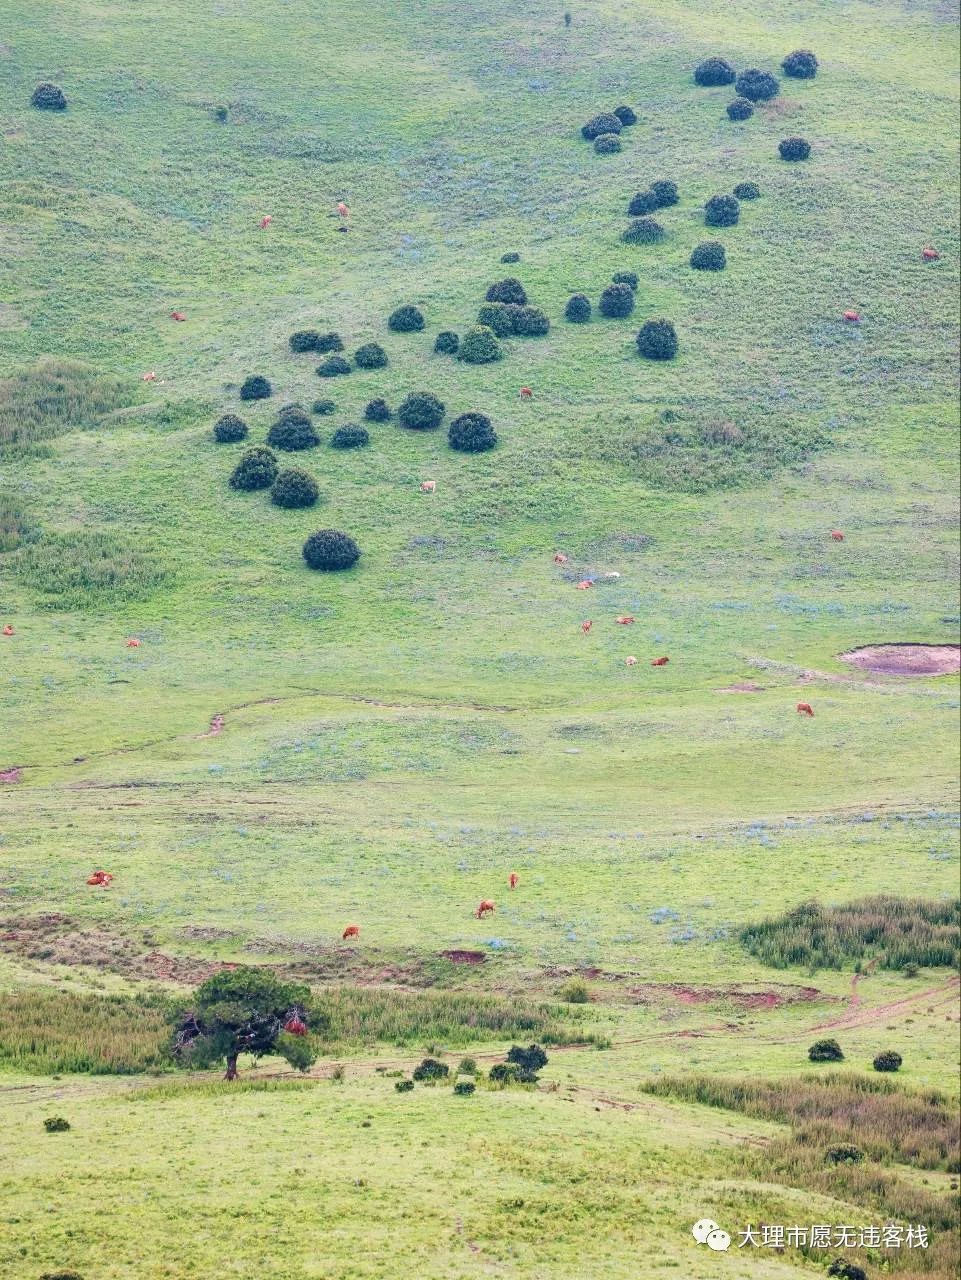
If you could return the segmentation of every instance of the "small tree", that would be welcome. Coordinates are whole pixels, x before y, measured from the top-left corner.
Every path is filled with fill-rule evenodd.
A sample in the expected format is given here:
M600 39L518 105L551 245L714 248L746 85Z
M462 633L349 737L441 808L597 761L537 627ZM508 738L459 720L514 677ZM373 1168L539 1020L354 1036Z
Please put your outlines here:
M288 412L277 419L268 432L266 441L271 447L287 451L298 451L313 448L320 444L320 439L308 415L302 412Z
M589 298L584 293L576 293L569 298L565 308L565 317L568 322L578 324L586 323L590 320L592 308Z
M633 271L620 271L613 274L612 279L614 283L628 284L632 291L636 292L639 285L639 278L637 273Z
M511 251L503 254L500 259L501 263L508 264L519 262L521 259L521 255L517 252Z
M701 62L696 68L694 74L695 83L703 87L714 87L727 85L734 82L736 73L734 68L728 60L718 56L713 56Z
M499 360L503 357L503 353L495 333L488 326L478 325L468 330L460 346L459 358L467 363L483 364Z
M491 330L499 338L510 336L514 330L514 325L512 313L504 302L493 302L482 305L478 312L477 323Z
M296 353L313 352L318 350L317 346L321 335L315 330L302 330L292 333L289 339L289 344L291 351Z
M859 1265L842 1258L836 1258L830 1264L826 1274L836 1280L868 1280L867 1272Z
M874 1070L880 1072L897 1072L902 1065L903 1059L901 1055L895 1051L889 1050L881 1052L874 1057L873 1062Z
M836 1062L844 1060L844 1054L837 1040L832 1038L815 1041L808 1050L808 1057L811 1062Z
M637 336L636 342L639 354L645 358L657 360L669 360L675 357L678 347L676 332L673 323L664 319L650 319L643 325Z
M696 246L690 257L690 266L696 270L719 271L724 270L726 263L725 247L718 241L709 241Z
M581 129L582 136L587 140L592 142L602 134L619 134L623 127L621 120L611 112L606 112L597 115L586 122Z
M317 367L316 372L319 377L328 378L347 375L351 373L351 367L347 360L339 355L331 355Z
M453 1090L453 1094L459 1096L470 1096L475 1092L476 1086L474 1080L458 1080L454 1085Z
M213 437L217 443L234 443L245 439L249 433L249 429L246 423L236 415L228 413L221 416L213 426Z
M603 290L600 298L599 309L604 317L615 318L623 318L631 315L635 306L635 299L634 290L626 283L612 283Z
M545 312L539 308L530 306L511 307L511 316L513 332L518 336L530 337L535 336L544 336L549 332L550 322Z
M600 135L594 140L593 145L594 149L597 154L612 154L619 153L622 149L622 144L620 139L615 133L606 133Z
M811 145L805 138L794 136L783 140L777 145L781 158L786 161L794 162L807 160L811 153Z
M72 1128L69 1122L66 1118L59 1116L47 1117L43 1122L45 1130L49 1133L64 1132L68 1131Z
M528 300L524 287L518 279L513 277L508 277L500 281L496 282L489 287L485 295L488 302L521 305L526 305Z
M256 446L243 454L229 480L230 487L240 491L252 491L269 488L277 476L278 466L276 457L270 449Z
M270 491L270 498L275 505L287 509L306 508L315 505L319 496L319 488L316 481L309 473L297 468L290 468L279 472Z
M245 380L240 389L240 399L244 401L251 401L269 398L272 393L272 387L268 379L261 375L251 375Z
M241 1053L257 1057L277 1053L298 1069L306 1072L316 1059L316 1054L300 1027L306 1030L311 1011L311 995L307 985L284 982L266 968L239 967L214 974L198 987L192 999L175 1013L176 1024L172 1044L173 1055L194 1066L208 1067L222 1061L226 1063L225 1080L234 1080L238 1078L237 1063ZM286 1026L297 1026L296 1034L286 1030Z
M458 351L460 343L458 333L451 331L441 331L437 336L434 346L434 351L439 354L456 355Z
M344 532L333 529L322 529L309 536L303 547L303 556L310 569L321 571L341 571L352 567L361 555L360 549L354 539Z
M676 183L670 180L657 180L652 184L650 189L655 198L658 207L662 208L676 205L679 201L679 191Z
M738 75L735 84L735 90L738 95L748 99L753 102L766 101L772 99L778 95L780 86L776 78L771 74L756 68L749 68Z
M787 55L781 64L784 73L791 78L806 79L812 79L817 75L818 61L814 53L809 50L795 50Z
M477 412L470 412L460 415L451 422L448 434L449 444L455 450L471 453L486 451L494 448L497 442L497 435L488 416Z
M761 194L760 188L756 183L750 182L743 182L736 185L733 190L734 196L741 201L751 201L760 198Z
M664 227L656 219L649 217L644 217L633 220L621 236L624 241L631 244L652 244L663 240L665 234Z
M386 367L388 363L388 358L386 352L380 344L372 342L360 347L354 354L354 361L358 368L371 369Z
M327 332L318 336L315 345L315 350L320 354L324 354L343 351L344 345L341 336L335 332Z
M612 114L616 116L624 127L634 126L637 122L637 116L633 108L627 105L621 105L615 107Z
M338 449L350 449L367 446L370 441L369 432L363 427L348 424L337 428L330 439L331 447Z
M367 421L376 422L384 422L389 420L391 415L390 409L386 401L382 398L377 398L370 401L365 407L363 416Z
M653 212L658 206L657 198L652 189L638 192L630 199L627 212L632 217L639 217Z
M444 416L446 406L431 392L416 392L408 395L400 405L397 412L399 424L403 427L415 430L431 430L439 426Z
M65 111L68 105L66 97L62 89L58 86L48 82L37 84L31 96L31 103L37 110L58 111Z
M726 111L730 120L735 121L743 121L752 117L755 111L754 105L749 99L742 97L735 97L727 106Z
M419 308L413 305L407 304L399 307L392 312L388 319L388 329L397 332L417 332L423 330L425 326L425 319Z
M446 1079L449 1075L449 1067L444 1063L432 1057L426 1057L412 1073L413 1079L419 1081Z
M336 412L336 405L334 401L329 399L320 399L315 401L312 406L313 413L322 416L329 416Z
M722 227L734 225L739 221L740 207L737 198L732 195L718 194L710 198L705 205L705 224L709 226Z

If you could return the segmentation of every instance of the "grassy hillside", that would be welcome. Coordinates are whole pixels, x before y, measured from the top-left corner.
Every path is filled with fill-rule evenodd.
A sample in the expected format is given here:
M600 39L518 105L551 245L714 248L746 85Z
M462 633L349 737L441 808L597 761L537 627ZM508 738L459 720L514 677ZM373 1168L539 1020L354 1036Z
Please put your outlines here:
M805 1069L807 1044L830 1023L858 1072L888 1043L905 1054L904 1087L956 1087L956 994L949 971L770 970L740 943L739 929L812 898L844 904L874 893L940 899L957 892L957 679L866 673L838 656L862 644L957 644L957 52L957 11L942 2L622 4L510 5L144 0L133 6L0 0L0 615L16 634L0 639L0 985L18 1001L39 985L83 994L181 988L223 961L287 965L315 981L553 1001L573 973L589 982L585 1027L613 1048L557 1053L545 1080L571 1087L572 1106L544 1090L398 1096L365 1065L344 1085L227 1096L217 1090L128 1102L114 1081L24 1082L0 1039L0 1110L23 1137L23 1166L5 1175L0 1260L26 1280L59 1263L108 1280L204 1274L245 1219L232 1273L305 1276L475 1275L581 1277L583 1217L612 1277L698 1266L705 1275L788 1276L806 1259L697 1252L687 1220L801 1213L804 1220L847 1222L864 1200L828 1205L772 1164L766 1189L727 1155L757 1122L735 1117L718 1149L689 1101L640 1099L641 1084L664 1071L785 1076ZM260 446L282 404L332 398L318 448L280 458L315 475L322 497L311 510L285 510L227 483L245 445L215 445L210 429L222 412L240 413ZM504 359L477 367L432 351L437 332L470 328L490 283L514 274L552 322L547 337L504 339ZM737 124L724 114L733 88L697 88L691 72L709 54L772 70L796 47L815 49L821 68ZM110 1197L143 1151L158 1192L137 1184L154 1218L136 1242L120 1222L95 1239L83 1216L91 1178ZM287 339L307 327L385 346L388 367L324 380ZM448 416L433 433L371 422L368 449L331 449L332 430L420 389L440 396ZM624 244L629 198L662 177L679 185L662 244ZM300 550L319 527L346 529L363 552L347 574L311 573ZM587 118L622 102L639 114L618 155L598 155L578 132ZM447 423L469 409L491 415L499 446L474 456L447 447ZM762 189L730 228L704 227L704 200L748 180ZM634 335L655 315L675 323L680 352L670 363L639 358ZM632 317L603 319L595 304L613 272L640 276ZM307 1146L346 1177L288 1206ZM209 1205L209 1234L188 1250L170 1239L169 1222L188 1203ZM82 1119L61 1145L37 1126L55 1098ZM594 1179L608 1149L611 1206L586 1205L576 1187ZM724 272L692 271L690 251L708 238L726 246ZM424 310L423 333L390 333L386 317L404 302ZM30 94L45 79L64 87L66 112L35 111ZM565 300L582 290L596 306L589 325L564 323ZM254 372L271 379L271 399L242 404L238 388ZM792 134L812 142L809 161L785 164L776 144ZM552 1174L512 1165L518 1151L540 1146ZM55 1187L61 1215L53 1238L40 1212ZM84 883L102 865L117 876L109 893ZM253 1226L244 1196L277 1206ZM483 962L454 965L439 952L477 950ZM355 1177L377 1186L377 1210L364 1203ZM340 945L346 923L361 924L360 946ZM394 1159L424 1151L412 1180ZM337 201L352 207L350 232L338 233ZM499 910L482 922L471 913L488 896Z

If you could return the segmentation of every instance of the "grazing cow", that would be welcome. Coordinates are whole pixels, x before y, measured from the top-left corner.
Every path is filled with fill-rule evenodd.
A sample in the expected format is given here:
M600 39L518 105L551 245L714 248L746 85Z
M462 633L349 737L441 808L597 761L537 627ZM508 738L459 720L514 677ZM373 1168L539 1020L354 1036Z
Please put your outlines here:
M185 313L181 311L171 311L171 318L175 321L182 322L187 320L187 317Z
M591 589L594 585L592 580L586 579L576 583L576 589L581 590Z
M97 870L86 880L88 885L107 888L114 877L113 874L103 870Z
M9 637L15 635L15 630L11 624L5 624L2 630L2 636Z
M336 210L341 219L348 222L350 218L350 211L345 202L342 201L337 203Z
M796 710L799 714L803 714L813 718L814 714L811 704L804 702L799 702L796 706Z
M149 371L142 375L142 381L146 383L152 383L157 381L157 375L155 371Z
M638 661L637 656L628 656L625 660L625 664L629 667L633 667L637 665Z
M569 557L562 553L555 553L553 557L553 562L558 565L565 565L569 562Z
M651 661L652 667L662 667L668 665L670 660L667 656L663 656Z
M622 625L630 625L635 622L635 618L630 615L620 615L615 618L615 623Z
M585 634L589 633L593 626L592 620L589 619L582 621L581 626L582 632Z
M842 317L847 323L860 323L861 319L860 313L855 310L845 310Z
M360 927L351 923L345 929L342 935L342 940L346 940L350 938L359 938L360 934Z
M533 394L532 389L526 386L520 388L519 396L521 400L530 400Z
M271 215L265 215L260 222L260 229L267 229L271 224L273 220Z
M420 486L421 492L428 493L433 493L436 489L436 481L432 480L422 481Z
M844 533L839 530L832 530L830 535L832 540L838 542L844 542Z
M283 1029L289 1034L301 1037L307 1035L308 1029L306 1025L299 1016L295 1015L285 1022Z
M474 914L476 918L480 919L489 914L493 914L496 909L494 902L486 899L480 902Z
M940 256L939 252L932 247L925 247L922 251L922 259L925 261L935 261L939 260Z
M126 644L126 648L140 648L143 642L138 638L132 637L127 639Z
M509 876L509 886L512 891L516 888L520 878L516 872L511 872Z

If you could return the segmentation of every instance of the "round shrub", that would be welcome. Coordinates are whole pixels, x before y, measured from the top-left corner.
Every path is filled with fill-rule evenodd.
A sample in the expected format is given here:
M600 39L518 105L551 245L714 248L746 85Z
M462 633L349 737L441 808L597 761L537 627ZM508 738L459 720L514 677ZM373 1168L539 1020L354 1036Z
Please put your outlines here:
M903 1063L903 1059L901 1055L895 1051L887 1050L879 1053L873 1060L873 1066L875 1071L882 1072L895 1072L899 1070Z
M573 976L560 989L558 993L561 999L571 1004L584 1004L589 1002L590 998L589 988L584 980Z
M397 1092L401 1093L411 1091L414 1089L414 1080L403 1079L401 1080L395 1081L394 1087Z
M467 412L454 419L450 425L448 434L449 444L455 450L471 453L486 451L494 448L497 442L497 435L488 416L477 412Z
M240 400L245 401L251 401L269 398L272 393L272 387L268 379L261 375L251 375L243 383L240 390Z
M635 306L634 290L626 283L613 283L604 289L600 297L599 308L603 316L611 318L623 318L631 315Z
M658 180L653 183L650 189L656 200L658 207L662 208L676 205L679 201L679 194L677 184L669 180Z
M218 419L213 428L213 437L217 443L234 443L245 439L249 433L249 429L246 423L236 415L228 413Z
M610 154L619 153L622 149L622 145L620 139L617 135L610 133L606 133L598 136L594 141L593 146L596 153L601 154Z
M849 1164L862 1163L865 1157L864 1152L854 1145L849 1143L842 1143L825 1150L825 1157L832 1164Z
M281 406L278 411L278 418L297 417L302 418L306 418L306 411L302 405L298 402L291 402Z
M251 491L269 488L275 479L278 471L277 459L270 449L262 447L254 447L243 454L228 482L232 488L242 491Z
M755 109L753 104L749 99L742 97L736 97L728 104L726 109L729 119L733 121L741 121L746 120L753 116Z
M734 196L739 200L743 201L745 200L750 201L758 199L761 195L761 191L759 186L752 182L743 182L735 186L733 192Z
M814 53L809 50L795 50L787 55L780 65L788 77L800 79L811 79L815 77L818 69L818 61Z
M658 207L658 201L652 189L635 193L629 203L627 211L630 217L639 217L653 212Z
M460 347L459 358L465 362L481 364L493 362L502 358L503 353L496 335L490 327L479 325L468 330Z
M837 1040L831 1038L817 1041L810 1046L808 1053L808 1057L811 1062L835 1062L844 1060L844 1054Z
M536 1044L532 1044L526 1048L516 1045L511 1047L506 1056L508 1063L515 1063L524 1071L532 1073L541 1069L548 1063L548 1056L542 1047Z
M402 305L391 313L388 319L388 328L395 332L415 332L423 330L425 326L425 322L423 314L418 307L411 305Z
M522 306L512 310L512 323L513 331L516 335L525 337L536 336L545 336L550 330L550 321L545 312L539 308L532 306Z
M305 508L315 504L319 496L319 488L314 478L302 469L290 468L279 472L270 491L271 501L277 506L288 509Z
M62 89L58 86L47 82L37 85L31 96L31 103L37 110L62 111L67 108L67 99Z
M525 1074L516 1063L503 1062L494 1064L489 1071L489 1079L492 1083L506 1085L525 1081Z
M842 1258L835 1258L829 1266L826 1274L836 1280L868 1280L868 1273L859 1265Z
M755 103L761 101L767 101L777 96L780 88L778 80L771 74L756 68L749 68L738 75L735 84L735 91L740 96L746 98Z
M460 1096L470 1096L475 1092L476 1086L474 1080L458 1080L454 1085L453 1090L453 1094Z
M736 73L734 68L728 60L718 56L714 56L703 61L695 68L694 79L697 84L703 87L712 87L728 85L734 82Z
M69 1131L71 1127L70 1123L63 1117L59 1116L47 1117L43 1122L45 1130L49 1133Z
M613 282L627 284L636 293L639 283L639 278L636 272L630 271L622 271L614 273L612 277Z
M328 332L317 337L314 349L320 354L343 351L344 347L342 339L336 332Z
M740 207L737 199L734 195L718 194L710 198L705 205L705 224L709 226L722 227L735 225L739 221Z
M328 416L332 414L336 411L336 403L332 400L324 399L315 400L312 406L312 411L316 414L322 416Z
M587 323L590 319L592 310L590 301L584 293L576 293L569 298L565 308L565 318L568 322L579 324Z
M345 570L355 564L361 553L355 541L344 532L333 529L322 529L311 535L304 544L302 554L307 564L312 570L325 571L336 571Z
M719 271L724 270L726 263L726 256L724 247L720 242L710 241L697 245L690 256L690 266L696 270Z
M316 372L318 376L325 378L348 375L351 371L351 367L346 359L338 355L331 355L317 367Z
M637 115L631 106L621 105L614 108L612 114L615 115L624 127L628 127L637 124Z
M381 398L375 398L369 402L365 407L363 416L366 420L374 422L384 422L390 419L391 413L386 401Z
M449 1067L435 1058L425 1057L412 1074L415 1081L446 1079L449 1074Z
M497 337L505 337L511 335L514 330L513 318L506 303L487 303L479 309L477 320L478 324L486 327L493 331Z
M84 1277L79 1273L72 1270L59 1270L55 1272L42 1273L39 1280L84 1280Z
M791 162L803 161L809 158L811 151L810 143L802 137L794 136L782 140L778 145L779 154L783 160Z
M582 136L587 140L592 142L601 135L611 133L616 135L621 132L623 125L618 116L609 112L597 115L586 122L581 130Z
M348 424L336 429L330 441L331 447L338 449L349 449L368 446L370 439L368 431L360 426Z
M521 305L526 305L528 300L526 292L520 281L513 277L508 277L491 285L488 289L485 296L487 302Z
M402 427L415 430L430 430L439 426L445 413L445 406L434 394L427 392L416 392L408 395L400 405L397 412L398 420Z
M637 336L636 342L639 354L645 358L659 360L669 360L674 358L677 352L678 345L675 327L670 321L663 319L652 319L645 322Z
M502 263L506 264L519 262L521 258L520 254L516 252L508 252L503 254L500 260Z
M458 1065L457 1074L476 1077L479 1073L476 1060L470 1057L464 1057Z
M298 451L315 447L319 444L320 440L309 417L304 412L290 412L278 418L267 433L267 444L274 448L286 451Z
M361 346L354 354L354 361L358 368L367 369L374 369L388 366L388 357L382 346L373 342Z
M441 331L437 337L434 346L435 353L453 355L457 353L459 348L460 342L458 334L452 331Z
M292 352L299 353L318 351L317 345L321 336L317 330L302 330L292 333L289 339L289 345Z
M624 232L622 238L626 242L632 244L649 244L661 241L665 234L663 226L656 219L649 217L643 217L633 220Z

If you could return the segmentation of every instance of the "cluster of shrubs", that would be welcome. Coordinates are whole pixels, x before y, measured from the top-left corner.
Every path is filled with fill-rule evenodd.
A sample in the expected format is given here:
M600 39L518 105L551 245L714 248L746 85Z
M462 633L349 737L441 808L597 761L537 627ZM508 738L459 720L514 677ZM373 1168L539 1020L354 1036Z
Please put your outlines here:
M599 302L599 311L607 318L624 318L632 314L635 304L634 295L639 283L637 273L630 271L624 271L613 274L612 281L602 292ZM569 298L565 308L565 319L571 323L582 324L590 321L592 313L592 304L585 293L576 293Z
M599 154L612 154L621 151L620 134L624 128L637 124L637 115L631 107L622 104L609 112L603 112L593 117L582 126L581 133L584 139L593 143L595 152Z
M38 110L59 111L66 110L68 104L63 90L58 86L49 82L45 82L37 85L31 96L31 105Z
M298 330L291 335L289 341L291 352L322 354L328 357L317 368L317 374L322 377L342 376L351 373L351 364L342 354L345 346L340 335L335 332L321 333L315 330ZM374 341L359 346L353 357L356 368L365 370L384 368L389 362L387 354L383 347Z
M488 1078L494 1085L525 1084L537 1083L539 1070L547 1064L548 1056L540 1045L533 1044L525 1048L515 1045L509 1050L505 1062L498 1063L491 1067ZM402 1093L411 1091L416 1083L434 1084L450 1079L450 1069L447 1064L433 1057L427 1057L412 1071L412 1079L395 1080L395 1091ZM453 1091L457 1096L470 1096L476 1091L475 1079L481 1075L473 1058L464 1058L458 1066Z
M655 182L646 190L637 192L629 202L628 213L633 219L621 237L628 244L647 244L656 243L664 239L665 231L663 225L650 215L656 210L669 207L679 203L679 194L677 184L670 180L663 179Z
M309 473L298 468L280 469L276 454L268 447L255 447L244 453L230 477L229 485L238 491L247 492L269 489L271 501L281 507L289 509L309 507L317 502L319 495L317 483Z
M344 345L341 336L335 332L321 333L315 330L299 330L290 335L289 344L291 351L298 353L308 353L324 354L343 351Z
M836 1039L830 1038L817 1041L810 1046L808 1053L808 1057L811 1062L844 1062L845 1056L839 1043ZM893 1050L883 1050L874 1057L872 1065L876 1072L897 1072L903 1064L903 1058L899 1053Z
M726 106L727 116L733 121L744 121L754 115L755 103L769 101L780 93L779 81L771 73L758 68L749 68L738 73L726 58L714 56L699 64L694 73L695 83L705 87L733 86L737 96ZM818 62L814 54L807 50L796 50L785 58L781 64L785 75L796 78L813 78L816 74Z
M550 320L540 308L524 304L497 302L487 302L480 308L477 319L479 325L488 328L499 338L514 336L545 336L550 330Z

